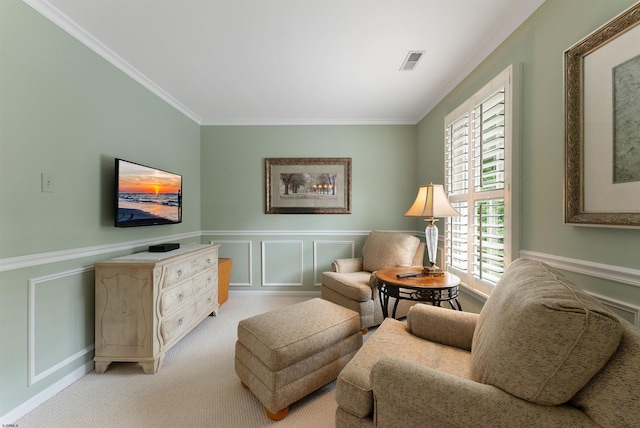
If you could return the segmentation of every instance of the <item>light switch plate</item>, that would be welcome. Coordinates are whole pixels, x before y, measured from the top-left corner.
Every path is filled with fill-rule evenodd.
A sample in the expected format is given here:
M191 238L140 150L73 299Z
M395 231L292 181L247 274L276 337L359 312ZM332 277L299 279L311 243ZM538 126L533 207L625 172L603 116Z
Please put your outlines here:
M42 173L41 176L41 191L43 192L52 193L54 192L54 188L53 175L49 173Z

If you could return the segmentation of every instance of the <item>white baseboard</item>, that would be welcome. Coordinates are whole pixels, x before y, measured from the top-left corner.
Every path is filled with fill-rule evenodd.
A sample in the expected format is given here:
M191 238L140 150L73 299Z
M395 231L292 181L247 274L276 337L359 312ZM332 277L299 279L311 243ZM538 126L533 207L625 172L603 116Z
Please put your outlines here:
M246 290L229 290L229 296L245 296L249 295L254 296L280 296L287 297L291 296L296 297L307 297L311 298L316 297L320 297L320 291L295 291L287 290L283 291L269 290L258 290L254 291Z
M22 404L5 415L0 416L0 423L3 427L12 425L19 419L33 410L90 372L94 370L94 364L93 360L88 362L71 373Z

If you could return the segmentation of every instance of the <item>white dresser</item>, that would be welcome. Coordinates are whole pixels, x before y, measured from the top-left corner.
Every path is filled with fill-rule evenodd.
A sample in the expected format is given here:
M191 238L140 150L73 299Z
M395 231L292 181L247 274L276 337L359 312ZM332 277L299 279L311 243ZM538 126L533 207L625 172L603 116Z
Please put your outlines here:
M218 315L218 249L220 245L184 245L179 249L163 253L143 252L113 259L95 264L95 369L97 373L104 373L111 362L116 361L141 363L145 373L156 373L161 367L165 354L170 348L210 314Z

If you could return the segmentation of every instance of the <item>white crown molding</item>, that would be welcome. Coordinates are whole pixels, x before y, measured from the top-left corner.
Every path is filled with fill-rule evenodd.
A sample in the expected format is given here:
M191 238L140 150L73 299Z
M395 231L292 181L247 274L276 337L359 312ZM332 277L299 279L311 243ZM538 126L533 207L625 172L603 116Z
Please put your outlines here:
M366 125L375 126L386 125L390 126L405 125L415 126L420 121L405 119L397 119L393 120L389 119L346 119L342 120L330 119L302 119L298 120L288 119L259 120L254 120L203 120L201 126L351 126Z
M120 70L190 119L200 125L202 124L202 119L195 113L188 108L118 55L91 35L80 26L56 8L47 0L22 0L28 5L49 20Z
M520 250L521 257L537 260L545 263L553 267L576 273L599 278L630 285L640 287L640 270L617 266L564 257L555 255L525 250Z
M519 27L547 0L529 0L524 6L520 6L510 21L506 22L494 36L483 44L483 49L478 50L466 63L466 67L459 69L458 73L453 74L449 80L442 85L439 93L429 98L432 101L426 105L422 113L414 119L417 124L425 117L449 94L467 77L492 53Z

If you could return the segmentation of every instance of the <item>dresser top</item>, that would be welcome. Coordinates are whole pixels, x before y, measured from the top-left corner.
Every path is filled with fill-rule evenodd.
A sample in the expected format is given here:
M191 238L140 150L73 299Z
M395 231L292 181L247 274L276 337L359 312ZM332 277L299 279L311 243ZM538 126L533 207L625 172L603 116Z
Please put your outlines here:
M218 244L211 245L209 244L181 244L180 248L175 250L164 252L149 252L147 251L133 254L112 259L114 261L160 261L192 252L208 248L212 249L221 246Z

